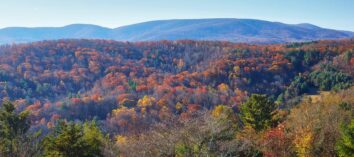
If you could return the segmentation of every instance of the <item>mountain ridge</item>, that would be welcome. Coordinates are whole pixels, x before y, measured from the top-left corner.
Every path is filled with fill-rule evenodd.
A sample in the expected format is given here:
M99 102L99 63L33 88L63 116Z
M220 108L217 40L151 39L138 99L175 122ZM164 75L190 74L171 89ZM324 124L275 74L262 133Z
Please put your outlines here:
M151 21L145 22L113 28L109 28L91 24L72 24L61 27L9 27L0 29L0 44L22 43L46 40L69 39L105 39L123 41L146 41L169 40L179 40L183 39L200 40L218 40L235 42L256 43L276 43L297 42L318 40L327 39L333 39L354 38L354 32L329 29L320 27L309 23L291 24L287 24L279 22L272 22L263 20L247 19L221 18L213 18L211 19L183 19L161 20Z

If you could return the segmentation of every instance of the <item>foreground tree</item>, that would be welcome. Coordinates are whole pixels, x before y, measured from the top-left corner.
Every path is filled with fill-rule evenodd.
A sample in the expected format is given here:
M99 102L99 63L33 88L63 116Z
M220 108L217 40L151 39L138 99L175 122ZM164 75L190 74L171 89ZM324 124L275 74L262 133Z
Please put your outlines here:
M175 156L179 157L190 156L218 156L249 157L257 157L263 155L248 141L235 138L238 130L238 120L235 113L233 112L231 108L223 105L220 105L211 112L206 112L196 113L189 119L180 120L175 119L166 123L160 123L151 128L149 131L138 135L118 136L117 139L117 144L121 151L121 156L137 157L146 156Z
M40 134L40 131L33 134L29 133L30 123L28 119L29 112L25 111L23 112L17 113L14 105L10 102L5 102L0 109L0 156L9 157L20 157L18 156L24 157L37 156L40 151L40 146L38 142L38 138Z
M337 152L338 156L343 157L349 157L353 155L354 153L354 119L352 119L350 124L346 125L347 126L342 126L341 130L342 134L341 138L340 139L337 144Z
M265 129L269 128L277 122L274 118L274 117L276 113L277 106L264 95L253 94L246 102L242 104L240 109L241 111L241 119L244 124L246 127L250 127L256 130L257 131L261 131Z
M286 134L291 140L293 152L298 156L337 156L336 143L341 137L341 130L339 124L348 124L352 118L353 111L350 107L354 102L354 93L352 89L336 93L329 94L327 93L323 93L315 97L311 96L303 98L303 101L290 111L285 122L286 128ZM316 97L318 100L314 101ZM350 104L348 105L342 105L344 104Z
M69 157L97 157L102 156L102 146L104 141L104 137L102 133L97 126L95 122L87 122L82 125L73 122L67 123L62 121L58 125L53 133L45 138L44 143L44 156Z

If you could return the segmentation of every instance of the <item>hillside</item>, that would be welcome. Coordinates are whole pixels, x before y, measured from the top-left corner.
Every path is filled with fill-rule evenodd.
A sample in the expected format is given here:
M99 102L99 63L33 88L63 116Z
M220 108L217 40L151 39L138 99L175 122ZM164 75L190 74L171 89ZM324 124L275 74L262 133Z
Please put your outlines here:
M94 150L103 156L179 156L205 155L244 156L290 156L294 154L310 154L314 156L334 156L336 143L341 137L339 124L348 124L352 118L353 105L354 51L354 40L330 40L299 43L264 45L238 44L229 42L181 40L177 41L125 42L108 40L59 40L0 46L0 98L3 103L0 106L0 118L2 135L0 149L7 145L7 141L15 141L14 135L21 134L21 141L10 145L22 146L17 153L33 151L41 156L42 153L56 153L56 147L64 147L70 155L74 145L77 152ZM308 96L303 95L308 95L315 100L307 100ZM91 147L81 144L82 140ZM327 93L324 97L317 93ZM18 129L21 131L6 131Z
M323 28L309 24L300 24L296 25L258 20L246 19L204 19L186 20L182 19L180 20L166 20L145 22L111 29L93 25L79 24L70 25L62 27L47 27L31 28L13 27L0 29L0 44L5 44L29 42L46 40L67 39L111 39L121 41L144 41L175 40L188 39L195 40L218 40L235 42L258 43L278 43L291 42L308 41L328 39L354 38L354 32L332 30Z
M328 41L282 45L259 45L235 44L227 42L183 41L143 42L131 43L100 40L58 40L8 46L1 46L0 51L0 98L20 102L24 107L30 104L37 104L44 117L55 113L67 118L78 119L85 119L96 116L103 119L115 108L122 106L139 108L139 99L153 99L155 103L165 106L173 113L179 113L175 107L176 103L182 103L186 107L181 111L186 112L192 107L209 109L219 104L226 104L234 107L241 103L251 93L267 94L277 100L285 102L304 93L309 93L314 90L322 90L341 89L349 86L354 74L352 70L353 66L352 52L353 46L353 40L336 41ZM48 107L59 103L61 107ZM39 107L45 105L49 110ZM154 109L160 110L162 108L158 107ZM288 103L283 107L289 107Z

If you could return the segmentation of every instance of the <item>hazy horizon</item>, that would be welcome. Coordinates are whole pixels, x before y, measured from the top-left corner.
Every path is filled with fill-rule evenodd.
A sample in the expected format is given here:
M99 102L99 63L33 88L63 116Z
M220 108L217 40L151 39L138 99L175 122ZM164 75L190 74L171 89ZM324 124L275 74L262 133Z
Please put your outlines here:
M183 18L169 19L159 19L155 20L143 21L135 23L128 24L116 26L109 27L100 25L101 24L89 23L71 23L63 25L53 26L18 26L0 27L0 29L13 28L53 28L58 28L73 25L90 25L99 26L104 28L113 29L126 26L148 22L159 21L179 20L193 20L212 19L239 19L243 20L248 19L253 20L268 21L268 20L259 19L245 18L224 18L220 17L222 18L189 18L181 19ZM300 24L309 24L317 26L323 28L336 30L343 31L349 31L354 32L354 30L348 30L331 28L322 26L317 24L305 22L299 23L288 23L280 21L269 21L270 22L277 22L285 24L295 25Z
M107 0L103 1L93 0L80 0L72 1L66 0L58 1L36 0L15 0L11 1L1 2L0 10L2 10L0 28L15 27L60 27L72 24L91 24L109 28L114 28L127 25L149 21L176 19L197 19L220 18L254 19L278 22L289 24L309 23L320 27L341 30L354 31L354 11L352 8L354 5L354 1L348 0L337 1L329 0L318 0L308 1L304 0L292 1L271 0L267 1L257 0L242 1L234 0L222 0L218 1L212 0L195 0L191 1L183 0L173 0L169 1L157 0L144 1L132 0Z

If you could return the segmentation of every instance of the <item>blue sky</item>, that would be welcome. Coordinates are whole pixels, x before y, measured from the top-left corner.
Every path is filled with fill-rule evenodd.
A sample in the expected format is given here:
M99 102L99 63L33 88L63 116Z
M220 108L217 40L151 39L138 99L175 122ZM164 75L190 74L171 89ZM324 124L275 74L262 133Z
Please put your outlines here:
M354 31L354 0L0 0L0 28L12 26L24 26L28 27L45 26L62 26L75 23L86 23L99 25L112 28L124 25L153 20L165 19L204 18L245 18L260 19L272 21L276 21L293 24L300 23L310 23L324 27L337 29Z

